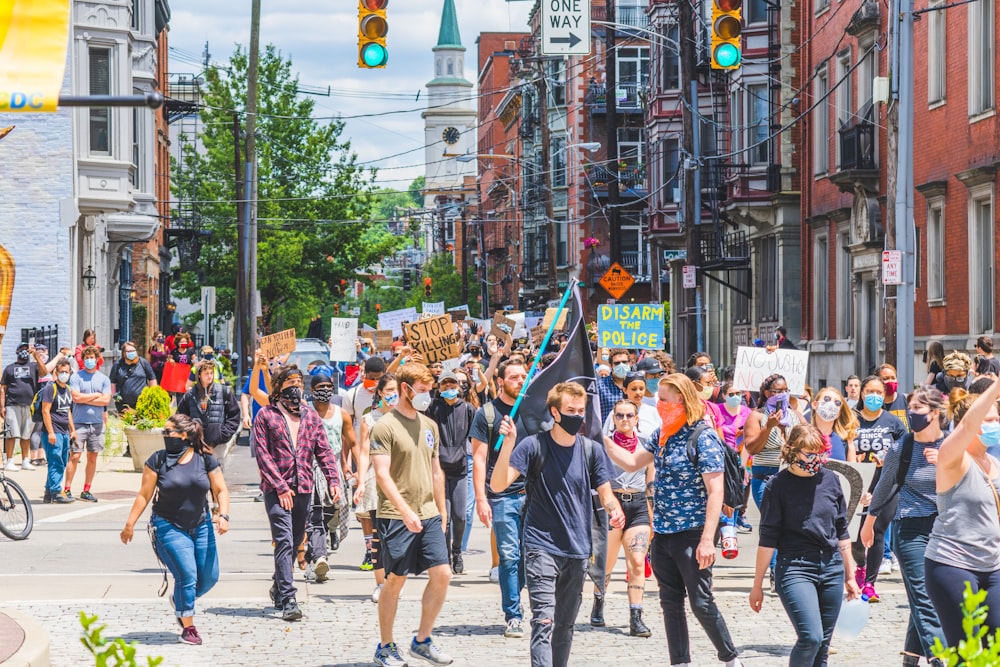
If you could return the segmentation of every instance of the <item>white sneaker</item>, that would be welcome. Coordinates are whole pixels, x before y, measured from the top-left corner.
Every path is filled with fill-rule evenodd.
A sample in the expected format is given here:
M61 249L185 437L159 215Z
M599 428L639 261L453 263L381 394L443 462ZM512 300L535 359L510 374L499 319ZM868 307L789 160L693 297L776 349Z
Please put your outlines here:
M16 463L10 458L4 467L5 471L16 471L19 469Z
M893 569L891 559L884 559L881 564L879 568L879 574L881 575L885 574L886 575L892 574Z
M322 583L328 580L329 565L325 557L320 557L316 562L314 568L315 579L317 583Z
M492 567L489 573L489 579L491 583L499 583L499 567Z
M377 584L371 596L372 602L377 604L379 601L380 595L382 591L384 584Z
M21 464L22 469L28 471L37 469L28 459L23 459Z

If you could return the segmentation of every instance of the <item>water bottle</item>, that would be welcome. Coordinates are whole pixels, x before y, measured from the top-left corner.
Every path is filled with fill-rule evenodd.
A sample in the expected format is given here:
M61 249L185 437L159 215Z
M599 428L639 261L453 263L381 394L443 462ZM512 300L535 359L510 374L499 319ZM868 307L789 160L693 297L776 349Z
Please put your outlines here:
M723 521L721 527L722 554L725 559L734 559L738 557L739 552L736 528L732 520L727 517Z
M833 635L840 640L851 641L858 637L868 622L870 614L870 607L867 595L863 595L859 598L843 602Z

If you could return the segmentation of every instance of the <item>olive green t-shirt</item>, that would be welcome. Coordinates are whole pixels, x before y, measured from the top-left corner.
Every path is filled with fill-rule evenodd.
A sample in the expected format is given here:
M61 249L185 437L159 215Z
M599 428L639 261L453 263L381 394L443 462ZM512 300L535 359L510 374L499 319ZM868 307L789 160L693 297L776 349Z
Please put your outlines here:
M440 514L434 499L432 459L439 456L439 437L437 424L422 414L418 414L416 419L409 419L403 416L395 409L377 421L370 433L370 452L372 456L386 455L390 457L390 475L407 504L415 511L421 520L432 518ZM377 517L389 519L403 519L402 515L379 487Z

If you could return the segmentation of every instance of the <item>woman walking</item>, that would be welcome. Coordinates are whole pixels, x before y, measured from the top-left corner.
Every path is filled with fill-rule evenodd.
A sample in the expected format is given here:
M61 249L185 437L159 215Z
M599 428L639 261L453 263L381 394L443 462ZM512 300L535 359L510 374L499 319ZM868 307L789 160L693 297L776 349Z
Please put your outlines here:
M812 406L812 421L814 426L826 437L830 444L830 458L835 460L855 462L856 458L854 444L859 424L855 413L836 389L828 386L818 392Z
M151 344L147 350L147 359L153 369L158 384L162 383L162 374L167 361L170 355L165 346L165 339L162 331L157 331L154 335Z
M224 534L229 530L229 494L218 461L206 451L201 425L186 415L173 415L163 427L165 449L155 453L146 461L140 488L120 537L124 545L132 541L135 524L149 503L153 505L150 525L155 553L174 577L173 607L182 631L180 638L181 643L200 645L203 641L193 623L196 599L207 593L218 581L219 567L215 536L206 498L209 490L218 498L220 509L218 520L219 535Z
M777 548L778 554L776 569L777 593L797 633L797 640L789 657L789 667L821 667L826 665L830 640L839 613L846 584L848 600L860 595L855 578L845 499L838 476L822 468L830 456L821 432L809 425L800 425L791 429L780 458L789 466L768 481L764 494L754 581L749 600L751 609L759 613L763 602L763 577Z

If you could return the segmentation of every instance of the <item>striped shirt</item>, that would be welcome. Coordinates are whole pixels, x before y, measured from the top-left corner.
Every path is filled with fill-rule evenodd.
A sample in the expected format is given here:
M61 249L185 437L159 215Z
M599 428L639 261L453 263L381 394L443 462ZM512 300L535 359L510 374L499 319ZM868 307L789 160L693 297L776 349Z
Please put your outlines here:
M932 442L920 442L914 441L912 455L904 483L900 490L894 519L927 517L937 514L936 469L934 465L928 462L924 454L924 448L939 449L944 439L943 435L941 438ZM881 508L894 486L900 464L902 445L906 436L894 442L886 453L880 478L873 492L871 507Z

